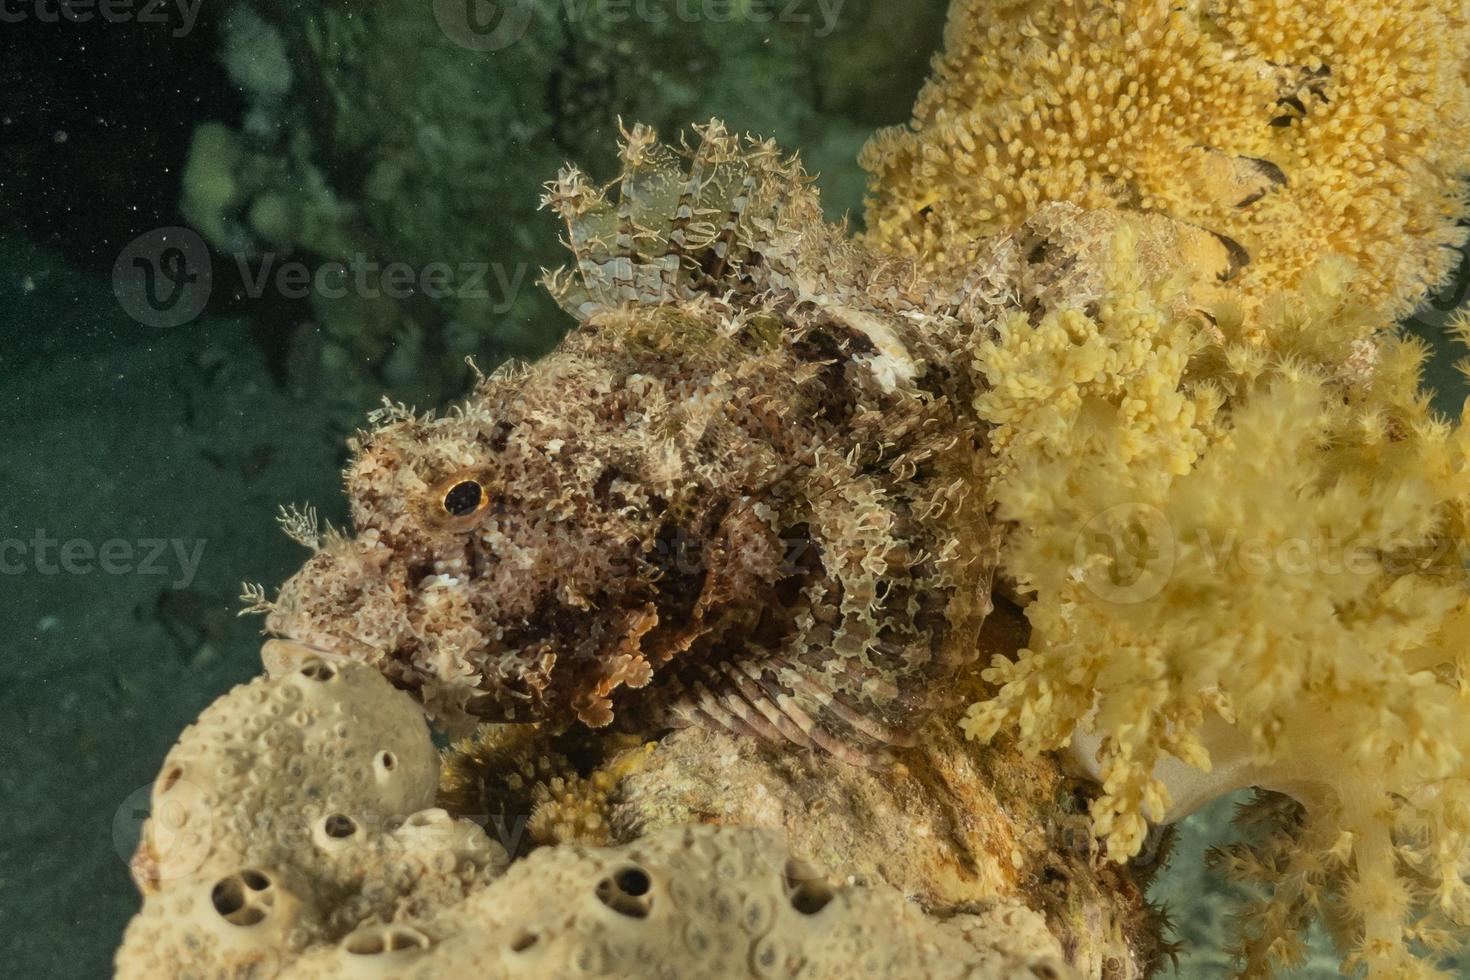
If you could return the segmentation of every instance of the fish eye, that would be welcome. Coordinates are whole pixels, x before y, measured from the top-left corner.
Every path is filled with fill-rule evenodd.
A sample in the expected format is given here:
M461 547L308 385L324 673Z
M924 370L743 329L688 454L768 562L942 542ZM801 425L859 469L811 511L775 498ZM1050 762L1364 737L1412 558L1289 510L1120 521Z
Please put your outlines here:
M480 508L485 500L484 487L476 480L462 480L452 485L445 493L442 500L442 505L445 512L452 517L463 517L472 514Z

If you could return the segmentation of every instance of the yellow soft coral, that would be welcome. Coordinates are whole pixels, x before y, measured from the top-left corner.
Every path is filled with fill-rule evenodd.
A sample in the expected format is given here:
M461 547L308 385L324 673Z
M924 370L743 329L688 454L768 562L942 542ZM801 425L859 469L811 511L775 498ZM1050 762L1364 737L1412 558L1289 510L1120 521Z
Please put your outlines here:
M1406 944L1443 947L1470 922L1464 875L1470 871L1470 696L1464 684L1470 640L1470 580L1464 565L1470 429L1432 418L1417 382L1423 351L1411 340L1366 340L1372 318L1352 295L1343 263L1325 262L1308 275L1300 293L1264 305L1272 347L1242 342L1243 324L1224 316L1217 326L1180 320L1167 288L1139 283L1122 236L1109 291L1093 318L1067 308L1048 313L1037 326L1006 322L976 356L991 386L980 406L998 424L993 493L1001 517L1013 523L1003 563L1031 604L1032 644L1015 660L997 658L985 675L999 693L971 709L964 724L969 735L988 739L1005 730L1034 751L1077 743L1104 787L1093 808L1097 830L1117 859L1137 852L1148 821L1172 818L1212 794L1252 785L1287 793L1306 806L1289 828L1269 821L1281 843L1235 854L1235 871L1265 880L1273 900L1249 909L1240 949L1248 976L1291 961L1300 925L1319 914L1374 977L1433 976ZM1176 782L1185 766L1217 773Z
M1201 343L1196 336L1201 325L1171 315L1171 298L1178 282L1146 288L1133 258L1134 232L1124 225L1114 244L1114 256L1123 259L1106 270L1112 287L1100 317L1092 317L1076 306L1063 306L1034 325L1024 310L1009 311L998 318L993 336L982 341L975 350L990 386L977 399L977 409L993 426L990 437L998 473L1007 473L1048 447L1079 440L1094 447L1113 439L1116 456L1107 461L1111 466L1164 480L1186 471L1204 446L1205 435L1198 425L1213 415L1217 397L1206 389L1182 392L1177 381ZM1098 412L1103 403L1116 406L1117 411ZM1066 494L1067 488L1053 486L1048 492Z
M1465 146L1470 142L1470 88L1466 88L1470 31L1461 5L1450 0L1330 0L1306 5L1285 0L1108 0L1050 3L1009 0L957 0L950 15L944 52L916 105L912 125L883 131L865 149L863 163L872 176L868 218L871 238L938 271L965 265L976 241L1014 227L1045 201L1158 213L1213 232L1239 248L1230 290L1249 312L1263 298L1296 285L1321 256L1347 256L1360 268L1360 292L1392 317L1409 311L1427 286L1443 278L1464 235L1454 222L1464 209ZM1213 281L1196 287L1204 301L1221 296Z

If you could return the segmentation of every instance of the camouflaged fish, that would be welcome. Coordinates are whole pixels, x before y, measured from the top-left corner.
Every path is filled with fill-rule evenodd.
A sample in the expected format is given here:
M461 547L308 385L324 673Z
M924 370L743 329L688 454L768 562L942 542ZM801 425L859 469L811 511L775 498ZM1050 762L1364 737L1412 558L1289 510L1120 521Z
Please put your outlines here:
M317 550L272 603L252 594L267 614L266 664L280 671L308 654L345 657L373 664L452 730L472 721L617 723L642 731L696 724L822 750L858 763L909 740L957 667L975 658L997 550L977 486L985 440L963 351L976 328L955 297L915 279L909 265L869 255L823 218L808 176L771 143L733 137L712 120L692 147L663 145L643 126L624 133L622 176L603 189L572 168L549 185L545 203L564 219L575 264L542 280L579 324L554 351L533 365L501 368L441 418L388 407L355 440L346 478L355 533L318 535L299 514L288 523Z

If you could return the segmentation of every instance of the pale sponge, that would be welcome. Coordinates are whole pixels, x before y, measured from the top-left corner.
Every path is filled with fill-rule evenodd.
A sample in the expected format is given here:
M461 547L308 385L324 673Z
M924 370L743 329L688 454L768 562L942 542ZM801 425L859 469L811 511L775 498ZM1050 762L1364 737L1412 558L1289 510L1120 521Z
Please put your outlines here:
M504 867L505 852L470 821L455 821L433 806L439 762L419 707L369 667L309 660L284 677L258 679L221 697L188 728L166 758L152 792L151 813L132 867L145 904L129 926L117 958L118 978L270 976L312 943L334 942L363 922L419 913L457 899Z
M334 948L315 951L281 976L296 980L379 976L418 980L453 977L554 978L578 976L712 978L763 977L1059 978L1075 977L1041 916L1015 904L994 905L979 914L932 919L892 888L833 884L813 866L789 855L782 834L761 828L675 827L618 848L551 847L537 850L488 888L418 927L371 927L358 931Z
M941 919L887 884L838 883L791 854L781 830L744 827L671 827L611 849L566 845L539 849L506 871L506 852L475 823L432 808L440 764L418 706L369 666L304 659L292 669L236 688L207 709L165 758L133 869L145 902L127 931L116 961L119 980L185 977L194 980L503 977L849 977L1077 978L1045 916L1010 898L975 902Z

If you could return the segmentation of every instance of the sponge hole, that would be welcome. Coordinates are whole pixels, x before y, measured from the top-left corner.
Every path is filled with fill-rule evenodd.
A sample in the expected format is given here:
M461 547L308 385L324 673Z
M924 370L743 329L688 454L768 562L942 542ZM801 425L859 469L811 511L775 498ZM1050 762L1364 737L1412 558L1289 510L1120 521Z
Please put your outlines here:
M618 914L633 918L647 918L651 907L651 881L647 872L642 868L630 865L619 869L609 876L599 881L596 887L596 897L605 905Z
M176 765L169 768L160 778L158 782L158 792L161 794L166 794L177 785L183 774L183 770L182 766Z
M428 949L431 943L428 937L417 930L402 926L369 927L350 934L343 942L343 947L347 953L359 956L373 956L395 953L419 951Z
M217 914L232 926L245 927L256 925L266 919L274 902L271 878L264 873L253 869L247 869L221 879L211 889L211 902Z
M320 682L326 682L333 679L338 675L335 667L321 660L312 660L300 667L300 673L307 678Z
M357 823L351 818L341 813L328 815L323 821L323 830L327 837L334 839L345 839L354 835L357 830Z
M783 878L788 900L796 911L804 915L815 915L828 905L836 893L817 869L807 862L793 858L786 862Z

